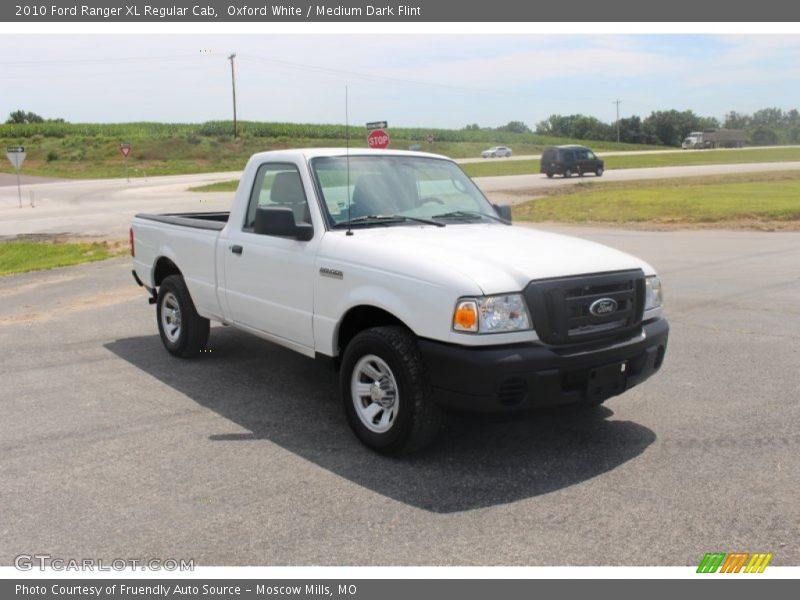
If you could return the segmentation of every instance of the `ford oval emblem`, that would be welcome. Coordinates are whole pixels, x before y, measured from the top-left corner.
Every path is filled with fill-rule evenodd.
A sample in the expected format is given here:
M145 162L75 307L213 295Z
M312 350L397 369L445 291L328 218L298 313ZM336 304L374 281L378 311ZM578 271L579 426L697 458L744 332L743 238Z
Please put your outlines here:
M600 317L608 315L616 311L618 307L617 301L611 298L600 298L592 303L589 308L590 313L595 316Z

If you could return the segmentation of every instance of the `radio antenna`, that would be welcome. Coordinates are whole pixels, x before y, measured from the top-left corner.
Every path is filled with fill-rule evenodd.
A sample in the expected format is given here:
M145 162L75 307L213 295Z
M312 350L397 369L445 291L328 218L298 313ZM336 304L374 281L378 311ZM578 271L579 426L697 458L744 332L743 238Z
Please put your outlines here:
M345 89L345 105L346 139L346 188L348 219L348 228L346 234L348 236L352 236L353 234L351 227L351 209L350 186L350 174L349 151L349 116L348 93L348 87L346 84Z

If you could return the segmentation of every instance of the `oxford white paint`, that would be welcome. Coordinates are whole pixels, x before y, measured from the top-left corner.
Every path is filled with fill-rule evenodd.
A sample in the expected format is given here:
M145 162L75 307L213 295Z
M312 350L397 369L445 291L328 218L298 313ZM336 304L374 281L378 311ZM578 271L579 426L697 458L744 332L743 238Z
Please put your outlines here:
M452 312L459 297L522 291L529 280L637 268L653 275L653 267L626 253L582 239L527 228L493 224L450 224L443 228L425 225L355 229L349 237L344 230L326 230L308 165L311 157L342 154L340 148L268 152L254 155L245 167L228 222L222 231L189 228L140 219L133 220L136 243L135 269L142 279L153 284L153 265L162 256L170 259L181 269L200 315L231 324L306 354L335 355L338 329L343 317L355 306L370 305L393 314L420 337L465 345L494 345L537 340L534 331L485 335L462 334L451 331ZM241 231L250 191L259 165L265 162L289 162L298 166L310 207L314 237L308 242L252 234ZM343 279L319 276L320 268L342 271ZM243 246L242 256L233 255L229 249L235 243ZM387 154L383 151L361 150L352 154Z

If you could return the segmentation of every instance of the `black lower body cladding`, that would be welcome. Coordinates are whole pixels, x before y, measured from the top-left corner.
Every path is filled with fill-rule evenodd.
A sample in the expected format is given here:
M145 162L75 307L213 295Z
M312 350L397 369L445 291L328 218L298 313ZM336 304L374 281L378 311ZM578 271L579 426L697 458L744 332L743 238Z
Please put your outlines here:
M503 346L469 347L421 339L419 345L434 392L434 400L443 407L476 412L496 412L562 404L585 403L596 404L621 393L646 380L660 368L664 358L668 339L669 326L665 318L643 324L642 334L626 341L612 343L604 347L576 348L547 346L533 343Z

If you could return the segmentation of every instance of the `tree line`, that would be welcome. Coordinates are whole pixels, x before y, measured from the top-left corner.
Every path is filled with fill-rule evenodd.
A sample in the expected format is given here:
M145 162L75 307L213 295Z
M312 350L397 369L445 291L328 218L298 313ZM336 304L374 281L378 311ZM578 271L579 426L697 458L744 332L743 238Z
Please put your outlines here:
M785 111L779 108L766 108L747 114L731 111L721 121L717 118L700 116L689 110L654 111L644 119L636 115L619 119L619 140L624 143L678 146L690 132L719 127L745 130L750 145L800 144L800 112L796 109ZM606 123L594 117L581 114L568 115L554 115L536 124L534 131L525 122L515 120L496 128L482 127L475 123L468 125L460 130L450 130L423 128L404 128L392 129L404 139L424 139L431 133L437 141L496 141L499 134L515 134L525 138L534 135L580 140L615 141L617 137L617 122ZM230 121L213 121L201 124L92 124L72 125L59 118L45 118L31 111L18 110L11 113L2 129L9 127L13 128L7 135L24 137L35 134L58 137L71 134L96 135L102 130L113 129L113 134L122 133L121 128L130 135L133 129L152 135L154 129L176 130L193 135L224 135L231 131ZM345 138L346 128L340 125L322 125L248 122L242 124L242 133L255 137L296 136L315 138Z
M741 129L745 131L751 145L791 144L800 142L800 114L797 109L785 111L779 108L766 108L749 115L732 111L726 114L722 122L714 117L703 117L690 110L682 111L673 110L655 111L643 119L636 115L619 120L619 138L621 142L678 146L690 132L713 128ZM605 123L594 117L579 114L570 116L554 115L537 124L535 133L580 139L613 141L617 139L617 122Z
M64 123L65 121L63 118L47 119L31 111L18 110L11 112L5 124L24 124L43 123L47 122L52 123Z
M779 108L767 108L748 114L730 111L721 122L718 118L697 115L691 110L681 111L673 110L655 111L643 119L636 115L619 120L619 141L627 143L674 146L678 146L690 132L713 128L745 129L750 145L768 145L800 143L800 114L797 109L785 111ZM501 132L528 133L581 140L617 141L617 122L606 123L594 117L581 114L563 115L556 114L538 123L533 131L522 121L513 121L492 130ZM463 128L469 131L487 130L474 123Z

